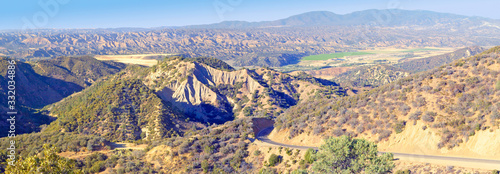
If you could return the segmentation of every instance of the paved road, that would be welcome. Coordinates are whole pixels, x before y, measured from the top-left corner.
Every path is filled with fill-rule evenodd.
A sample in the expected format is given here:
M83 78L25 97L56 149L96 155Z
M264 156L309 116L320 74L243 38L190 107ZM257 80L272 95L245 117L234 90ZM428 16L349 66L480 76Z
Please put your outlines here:
M500 169L500 160L478 159L471 158L453 157L440 156L426 155L408 154L404 153L393 153L395 159L403 159L412 161L425 162L439 161L443 161L449 164L460 166L459 163L466 163L472 166L477 166L473 164L480 164L488 167L479 167L486 169ZM275 127L268 127L257 134L257 139L263 142L274 145L292 148L297 149L306 149L310 148L318 150L318 147L308 146L303 146L291 145L275 142L269 139L268 136ZM470 167L467 165L463 167ZM385 152L378 152L381 153L387 153Z
M273 127L268 127L259 132L257 136L257 139L263 142L274 145L286 147L297 149L302 149L300 150L312 148L313 149L318 150L318 147L308 146L303 146L291 145L275 142L269 139L268 136L272 131L275 128Z

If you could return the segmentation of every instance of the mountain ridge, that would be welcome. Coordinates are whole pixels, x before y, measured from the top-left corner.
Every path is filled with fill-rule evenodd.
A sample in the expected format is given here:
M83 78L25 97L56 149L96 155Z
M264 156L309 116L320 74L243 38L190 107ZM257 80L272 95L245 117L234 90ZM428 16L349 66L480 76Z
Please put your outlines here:
M390 9L369 9L367 10L357 11L345 14L339 14L329 11L312 11L290 16L286 18L275 20L254 22L242 21L225 21L218 23L199 25L191 25L180 27L181 28L230 28L234 29L239 28L255 28L278 27L293 27L316 26L344 26L367 25L390 26L432 26L437 24L440 22L458 22L461 20L470 20L492 22L500 26L500 20L474 16L470 16L424 10L412 10ZM436 18L441 19L436 21ZM385 20L381 18L386 18Z

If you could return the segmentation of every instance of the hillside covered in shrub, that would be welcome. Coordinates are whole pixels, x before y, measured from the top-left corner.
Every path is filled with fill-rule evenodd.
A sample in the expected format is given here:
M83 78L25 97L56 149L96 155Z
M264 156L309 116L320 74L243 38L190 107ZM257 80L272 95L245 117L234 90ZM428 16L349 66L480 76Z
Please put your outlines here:
M97 83L78 94L70 97L60 102L49 108L51 115L56 116L58 119L47 128L55 131L72 132L76 132L86 134L101 135L113 141L135 140L148 138L151 139L169 137L177 133L177 129L174 122L182 117L169 104L162 100L152 91L139 80L125 77L125 73L121 73Z
M44 124L49 124L52 119L37 110L49 104L55 103L72 94L78 92L91 85L95 80L118 72L125 67L125 64L110 62L103 62L88 56L82 57L64 57L48 60L43 60L36 62L27 62L15 61L15 73L9 74L9 58L0 58L0 98L5 99L0 101L0 112L7 113L7 101L8 81L15 81L15 108L18 112L17 121L19 125L16 130L18 134L31 132L40 130L40 126ZM8 131L8 127L7 122L0 122L0 130ZM2 120L8 119L7 115L1 115ZM6 133L1 136L6 136Z
M458 60L451 63L432 70L412 75L397 81L354 96L345 97L341 99L318 99L309 101L291 108L277 118L275 126L277 130L286 131L290 139L302 133L324 136L334 136L349 135L355 137L379 137L375 140L382 141L393 135L404 131L406 125L420 122L425 125L422 129L427 129L440 135L441 139L439 143L435 144L438 148L453 148L461 145L481 130L497 130L500 123L500 81L499 77L500 69L500 47L495 47L476 56Z

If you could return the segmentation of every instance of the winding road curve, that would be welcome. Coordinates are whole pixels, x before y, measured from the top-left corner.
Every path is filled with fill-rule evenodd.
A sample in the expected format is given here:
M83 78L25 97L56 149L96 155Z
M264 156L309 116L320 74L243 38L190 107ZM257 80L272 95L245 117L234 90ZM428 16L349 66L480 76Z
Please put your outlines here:
M390 152L394 154L394 158L407 161L420 162L431 163L452 166L456 166L476 168L485 169L487 170L500 169L500 160L478 159L473 158L453 157L442 156L424 155L412 154L400 153L396 153ZM273 141L268 138L268 136L272 131L275 127L268 127L259 132L257 136L257 139L263 142L268 144L280 146L297 149L301 149L302 150L311 148L317 150L318 150L318 147L308 146L301 146L285 144ZM385 152L378 152L381 153L387 153Z

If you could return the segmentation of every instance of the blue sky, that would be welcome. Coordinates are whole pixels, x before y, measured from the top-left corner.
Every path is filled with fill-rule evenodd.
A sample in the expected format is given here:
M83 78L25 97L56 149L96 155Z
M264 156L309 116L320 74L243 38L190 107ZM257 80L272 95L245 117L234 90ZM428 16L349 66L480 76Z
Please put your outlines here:
M226 20L261 21L281 19L289 16L311 11L329 11L340 14L369 9L380 9L395 8L413 10L426 10L458 14L470 16L479 16L500 19L498 8L500 4L499 0L419 0L294 0L160 0L156 1L109 0L25 0L21 1L7 0L0 0L0 29L45 28L104 28L178 26L200 24L216 23Z

